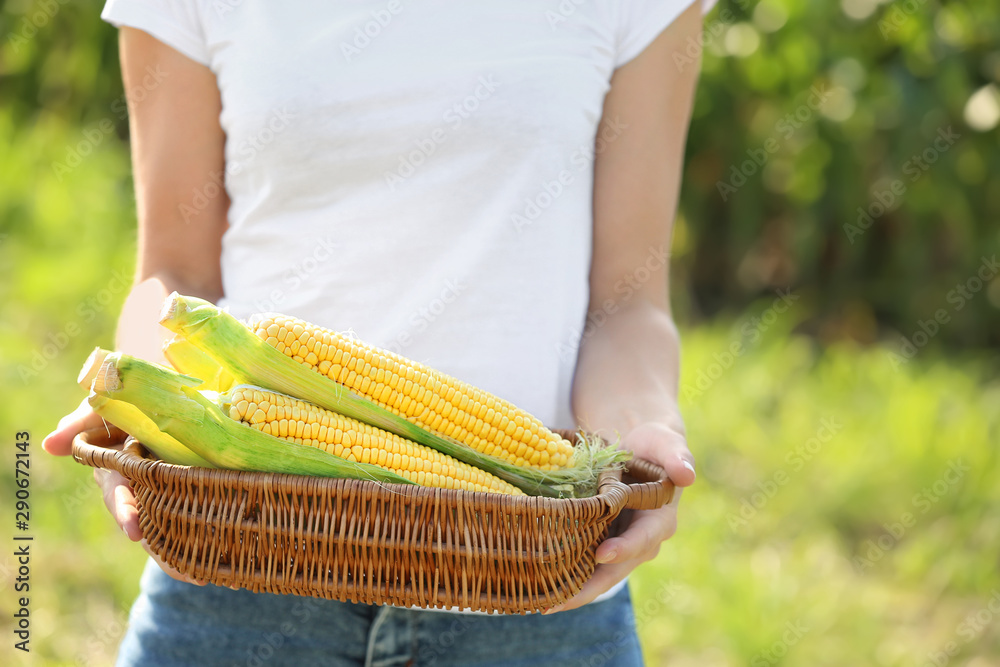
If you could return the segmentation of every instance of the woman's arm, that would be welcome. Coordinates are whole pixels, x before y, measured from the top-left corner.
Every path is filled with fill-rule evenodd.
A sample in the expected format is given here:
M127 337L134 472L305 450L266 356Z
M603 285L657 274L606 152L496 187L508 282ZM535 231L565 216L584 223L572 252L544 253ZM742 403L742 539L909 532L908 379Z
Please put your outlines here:
M573 408L580 425L613 438L616 432L622 434L624 447L664 467L676 486L687 486L695 481L694 460L687 447L677 401L679 366L678 334L670 313L668 279L671 228L676 209L686 137L697 76L697 67L678 68L673 58L701 28L701 6L697 1L665 31L642 54L616 71L604 105L602 128L608 127L603 150L595 158L594 245L590 279L590 316L580 348L573 386ZM597 550L598 568L581 592L557 610L571 609L587 603L625 577L635 566L656 556L662 543L675 533L677 492L674 502L659 510L638 512L624 534L607 540Z
M221 100L214 73L140 30L123 27L120 34L120 50L125 91L142 88L142 80L152 71L161 73L161 82L148 91L142 102L129 103L131 151L138 219L138 252L135 285L123 307L116 336L117 349L164 364L161 349L168 332L157 324L158 312L167 294L174 290L216 302L223 294L220 263L222 235L227 225L228 197L223 189L202 208L194 208L194 196L225 172L224 153L225 135L219 123Z
M116 335L116 349L163 364L162 345L170 333L158 325L158 314L165 296L174 290L216 301L222 294L220 254L229 201L223 191L196 215L185 218L181 206L192 206L192 199L214 175L224 172L224 134L218 121L222 102L213 72L139 30L123 27L120 34L122 73L126 91L142 88L142 81L151 70L160 74L161 82L149 89L142 102L129 101L131 143L138 223L138 257L135 283L123 306ZM116 473L95 469L95 476L103 491L106 505L129 539L141 540L134 497L125 478ZM82 431L102 424L85 400L76 411L65 417L43 443L45 450L56 455L69 455L73 436Z

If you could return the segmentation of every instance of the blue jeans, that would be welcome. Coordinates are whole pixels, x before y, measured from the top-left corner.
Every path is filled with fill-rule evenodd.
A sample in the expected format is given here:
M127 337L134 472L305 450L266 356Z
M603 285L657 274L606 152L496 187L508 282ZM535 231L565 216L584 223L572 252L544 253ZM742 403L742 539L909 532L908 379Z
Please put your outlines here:
M155 667L209 665L251 667L363 666L367 667L448 666L630 667L643 664L627 586L612 598L571 611L548 615L480 615L374 606L229 589L212 585L200 587L173 580L150 560L141 580L141 593L131 611L129 629L119 649L118 665Z

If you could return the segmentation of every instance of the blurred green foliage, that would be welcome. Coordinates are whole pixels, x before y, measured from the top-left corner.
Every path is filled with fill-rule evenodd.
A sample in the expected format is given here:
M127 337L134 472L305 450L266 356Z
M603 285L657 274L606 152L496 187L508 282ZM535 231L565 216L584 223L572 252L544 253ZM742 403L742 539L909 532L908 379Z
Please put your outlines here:
M968 282L1000 246L1000 131L993 116L1000 112L1000 9L995 0L943 3L933 0L810 2L806 0L725 0L707 17L702 38L674 58L679 68L688 67L703 50L703 68L690 135L675 257L675 299L682 317L699 322L728 309L738 311L769 290L792 287L805 298L802 330L826 340L888 341L899 350L935 311L944 308L950 319L928 344L958 347L1000 345L1000 281L993 277L956 307L953 289ZM73 213L82 231L130 232L130 214L80 219L99 205L109 187L128 191L127 130L117 58L116 31L98 19L101 2L70 3L16 0L7 2L0 13L0 137L11 150L0 170L5 191L0 206L0 235L19 231L34 244L28 221L45 243L53 242L43 225L47 217ZM87 168L61 173L83 146Z
M1000 97L1000 7L995 0L944 3L928 0L812 2L808 0L724 1L705 21L703 70L689 140L682 209L688 240L674 257L690 317L709 317L725 309L744 307L764 291L790 287L800 291L810 312L801 327L824 340L851 339L867 343L887 338L896 348L939 308L951 309L947 293L976 274L982 259L1000 250L1000 130L974 130L966 120L988 120ZM993 279L942 330L931 344L994 346L1000 343L1000 281ZM948 127L957 137L949 147L934 141ZM967 111L971 96L988 84L979 104ZM893 181L906 190L892 198ZM872 217L859 222L859 207Z
M649 665L767 665L923 664L952 641L965 663L975 655L983 665L1000 662L997 618L973 632L968 623L1000 589L995 560L1000 547L997 442L1000 438L998 363L1000 282L991 278L958 309L947 296L1000 247L1000 132L989 124L1000 80L1000 7L994 2L762 0L725 2L706 19L704 66L689 142L681 213L674 242L674 296L684 331L683 407L700 470L700 482L685 494L679 536L631 580ZM3 439L24 428L33 435L33 664L111 664L145 555L115 530L86 468L42 454L40 438L83 394L73 382L79 365L94 344L109 346L135 252L134 214L115 30L99 21L100 2L73 2L7 1L0 10L0 326ZM950 319L909 364L890 356L941 308ZM0 612L8 619L13 603L13 561L0 555ZM906 189L858 235L858 208L874 212L898 179ZM949 127L960 137L945 149L934 148L938 132ZM793 645L782 640L788 622L809 628ZM955 484L941 482L957 459L969 467ZM12 494L11 465L0 465L0 494ZM819 438L824 418L840 425L826 442ZM934 161L925 171L913 159L931 148ZM891 532L908 512L914 520L897 539ZM4 642L0 664L21 662ZM791 300L779 311L778 289Z
M1000 663L1000 605L986 606L1000 594L996 556L1000 551L1000 452L1000 383L986 375L974 358L945 364L941 358L923 358L897 373L883 351L845 342L824 348L811 338L788 334L796 320L783 317L709 387L682 405L690 443L698 458L699 480L682 499L678 537L664 546L658 559L640 570L631 580L648 664L678 667L713 665L798 665L839 667L845 665L927 665L952 642L959 654L945 656L949 665L991 665ZM743 320L684 332L683 385L718 363L718 353L739 338ZM789 623L801 632L786 635Z

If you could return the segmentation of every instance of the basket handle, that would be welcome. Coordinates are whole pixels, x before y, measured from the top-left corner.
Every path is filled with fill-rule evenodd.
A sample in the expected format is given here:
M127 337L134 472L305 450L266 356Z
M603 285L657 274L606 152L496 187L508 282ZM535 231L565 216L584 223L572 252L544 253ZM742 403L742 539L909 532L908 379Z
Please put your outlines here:
M112 470L129 477L128 472L134 471L134 463L129 466L129 460L134 458L126 454L119 448L123 443L127 435L116 427L110 425L87 430L77 434L74 438L72 445L72 457L79 463L92 467Z
M663 468L645 459L634 458L626 463L626 473L638 482L626 484L627 490L625 509L644 510L658 509L671 501L674 495L675 487Z

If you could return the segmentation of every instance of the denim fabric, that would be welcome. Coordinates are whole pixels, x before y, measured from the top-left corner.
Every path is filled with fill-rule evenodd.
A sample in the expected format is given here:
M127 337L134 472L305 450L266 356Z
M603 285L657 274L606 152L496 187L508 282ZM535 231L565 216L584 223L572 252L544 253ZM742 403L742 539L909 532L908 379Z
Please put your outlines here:
M627 586L613 597L575 610L551 615L481 615L363 605L303 597L260 594L214 586L197 587L169 578L150 560L142 577L141 592L131 612L129 629L120 647L117 665L159 667L209 665L250 667L309 666L395 667L414 666L510 667L527 666L629 667L643 665Z

